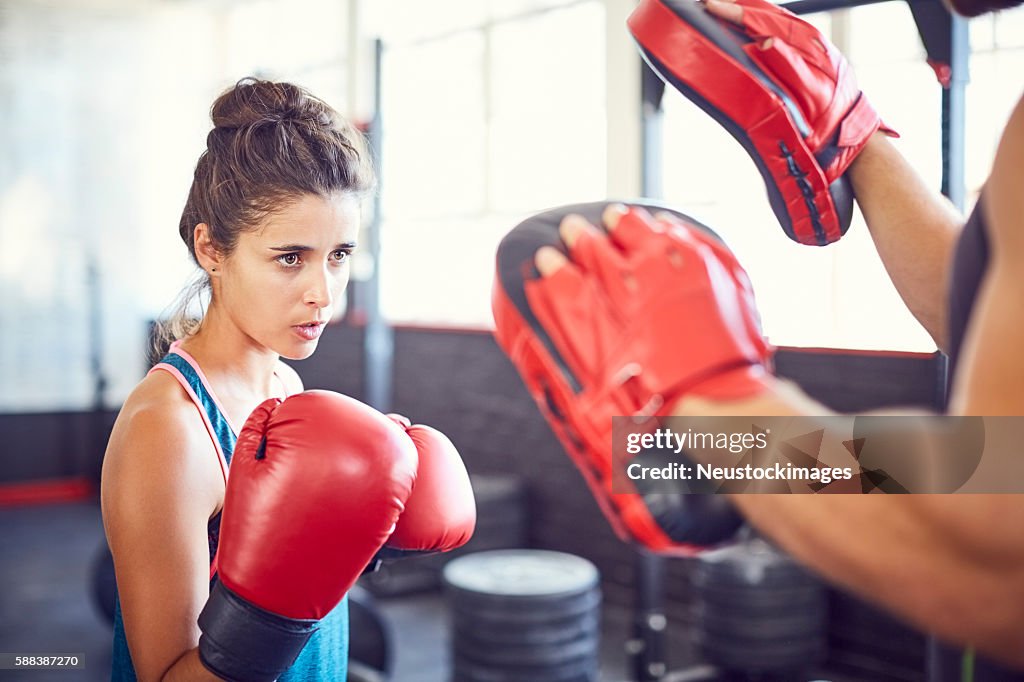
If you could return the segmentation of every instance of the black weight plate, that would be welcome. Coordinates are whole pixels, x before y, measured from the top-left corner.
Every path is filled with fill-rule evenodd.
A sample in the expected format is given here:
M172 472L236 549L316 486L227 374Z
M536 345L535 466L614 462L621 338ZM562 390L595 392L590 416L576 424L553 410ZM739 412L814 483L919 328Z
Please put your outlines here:
M705 632L726 636L730 635L741 638L768 642L784 639L824 636L827 628L827 620L824 610L813 610L767 617L759 617L753 618L733 613L724 613L700 610L696 626Z
M694 590L694 602L704 604L707 609L722 608L759 613L777 611L781 612L797 609L812 608L824 602L825 598L824 591L820 585L759 590L747 590L724 587L704 587Z
M453 648L455 655L484 665L503 667L517 666L544 667L565 664L581 659L597 659L600 637L596 633L565 642L545 645L538 644L528 645L480 645L478 641L461 638L453 638Z
M708 637L703 633L698 633L694 639L697 647L708 661L726 669L754 672L762 671L799 670L816 663L821 659L825 651L825 643L820 640L798 640L791 642L782 641L767 643L724 637Z
M792 620L816 619L821 620L825 618L828 612L826 598L821 594L821 598L796 606L788 608L753 608L749 605L727 604L712 603L704 600L695 600L691 607L691 614L695 621L699 622L706 617L718 620L748 620L778 623L782 627L786 627L785 622Z
M462 622L478 620L521 625L531 623L541 623L572 618L598 609L601 602L601 595L599 591L594 590L588 593L555 599L543 600L510 599L499 596L489 598L461 593L450 595L449 603L452 609L453 619Z
M454 638L465 641L473 641L482 646L526 645L537 645L554 644L575 639L582 636L596 635L600 630L600 617L597 611L573 618L547 622L541 622L518 627L510 627L507 621L501 622L467 618L453 623Z
M448 563L444 570L444 582L454 591L474 595L502 595L511 598L553 598L585 592L597 586L599 577L596 567L585 559L570 554L540 550L499 550L478 553L461 557Z
M598 678L598 663L592 660L583 660L557 666L538 667L518 666L501 667L481 665L456 657L453 662L453 682L596 682Z

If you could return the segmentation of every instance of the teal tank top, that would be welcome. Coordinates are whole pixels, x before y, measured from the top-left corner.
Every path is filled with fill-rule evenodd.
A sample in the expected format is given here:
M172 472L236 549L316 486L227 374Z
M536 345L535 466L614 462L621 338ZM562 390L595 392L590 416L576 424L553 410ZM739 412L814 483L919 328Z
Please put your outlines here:
M320 622L318 630L313 634L292 666L278 678L279 682L334 682L346 679L349 635L347 596ZM217 402L196 362L175 343L171 347L171 352L149 371L167 371L177 379L199 408L217 451L223 454L223 467L229 464L238 437ZM111 681L116 682L133 682L137 679L126 639L119 598L115 598L115 607ZM215 555L219 538L220 513L207 524L211 564Z

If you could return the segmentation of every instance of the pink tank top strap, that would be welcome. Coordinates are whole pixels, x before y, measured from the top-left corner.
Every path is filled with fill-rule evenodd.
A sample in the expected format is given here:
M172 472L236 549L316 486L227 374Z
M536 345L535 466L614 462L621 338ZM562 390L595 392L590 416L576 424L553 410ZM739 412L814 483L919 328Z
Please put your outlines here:
M225 485L228 477L228 467L237 437L238 430L222 408L197 362L186 352L179 348L180 342L176 341L171 346L167 355L152 367L148 372L165 371L175 378L195 405L214 446Z

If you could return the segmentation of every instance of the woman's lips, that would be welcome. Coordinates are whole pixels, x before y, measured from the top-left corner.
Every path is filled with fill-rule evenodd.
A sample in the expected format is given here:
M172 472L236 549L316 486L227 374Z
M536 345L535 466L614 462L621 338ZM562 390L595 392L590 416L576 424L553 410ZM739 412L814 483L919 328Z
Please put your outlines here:
M312 341L317 339L321 334L324 327L325 323L315 323L317 324L301 325L292 326L293 331L301 338L306 341Z

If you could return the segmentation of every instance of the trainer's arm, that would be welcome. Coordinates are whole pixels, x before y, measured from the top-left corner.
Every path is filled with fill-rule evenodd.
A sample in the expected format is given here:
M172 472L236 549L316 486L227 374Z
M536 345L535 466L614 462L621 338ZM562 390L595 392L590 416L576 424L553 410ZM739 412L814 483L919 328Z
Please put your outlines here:
M737 495L733 499L746 518L803 562L837 583L941 637L967 645L1024 669L1024 544L1019 529L1024 526L1024 495L914 495L884 496ZM992 245L990 266L981 287L954 383L950 412L965 415L1024 415L1024 316L1021 311L1024 293L1024 197L1019 180L1024 164L1024 99L1013 114L1002 139L983 199ZM682 415L721 414L825 414L825 410L783 383L774 379L766 396L742 404L722 405L689 398L676 405Z
M973 645L987 654L1024 668L1024 548L1019 529L1024 526L1024 497L1005 495L780 495L752 494L731 497L748 521L803 563L836 584L949 641ZM727 404L684 397L674 410L679 416L778 415L826 415L830 412L785 382L771 378L768 392L752 400Z
M954 247L965 220L948 200L928 187L884 134L876 133L855 160L848 171L861 210L878 253L896 289L911 312L933 338L939 348L946 349L948 343L947 294Z

